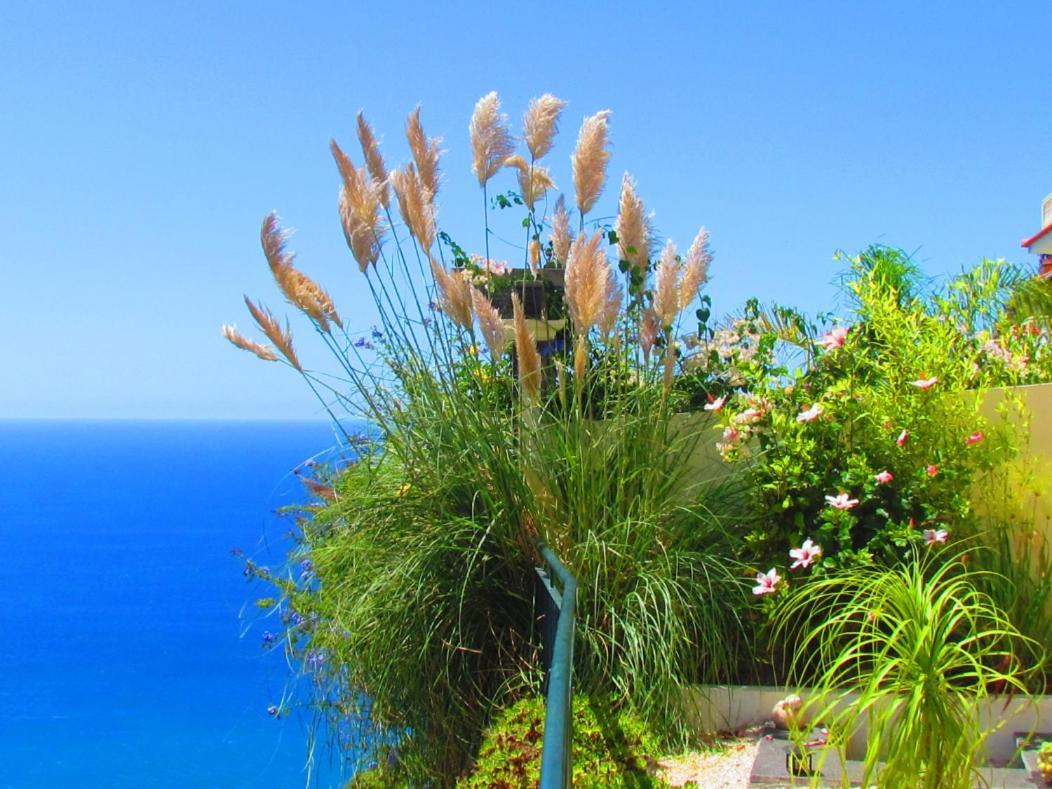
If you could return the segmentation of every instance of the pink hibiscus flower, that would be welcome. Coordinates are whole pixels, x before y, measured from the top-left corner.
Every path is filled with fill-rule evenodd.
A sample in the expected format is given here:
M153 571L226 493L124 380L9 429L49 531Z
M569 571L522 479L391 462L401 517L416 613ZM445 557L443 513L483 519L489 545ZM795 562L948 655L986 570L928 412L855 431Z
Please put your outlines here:
M818 417L823 411L822 405L816 404L797 415L797 421L802 422L811 422L818 418Z
M767 573L758 573L756 577L757 585L753 587L753 594L758 596L768 594L775 592L778 584L782 579L775 568L771 568Z
M826 348L827 350L831 350L835 348L842 347L845 343L848 332L848 328L843 326L836 326L820 340L816 342L816 345Z
M789 550L789 556L795 560L791 566L791 570L800 567L808 568L818 557L822 556L822 547L816 544L809 538L804 541L800 548L794 548Z
M911 385L923 390L928 390L938 382L938 377L932 377L930 378L922 378L911 382Z
M926 544L930 546L939 543L946 543L950 533L944 529L926 529L924 532L924 537Z
M968 436L965 441L966 445L970 446L978 443L984 440L984 435L982 431L976 431Z
M887 484L893 481L894 477L892 473L886 470L885 470L873 476L875 480L878 484Z
M828 504L840 510L848 510L853 508L859 504L859 500L849 498L849 494L842 492L835 496L826 495L825 498Z
M928 476L933 477L937 475L939 471L938 466L934 464L928 464L926 471Z
M904 429L896 440L896 444L900 447L903 447L907 442L910 436L909 431Z
M703 410L707 411L716 412L720 411L726 402L727 396L725 395L713 400L710 395L710 401L703 406Z

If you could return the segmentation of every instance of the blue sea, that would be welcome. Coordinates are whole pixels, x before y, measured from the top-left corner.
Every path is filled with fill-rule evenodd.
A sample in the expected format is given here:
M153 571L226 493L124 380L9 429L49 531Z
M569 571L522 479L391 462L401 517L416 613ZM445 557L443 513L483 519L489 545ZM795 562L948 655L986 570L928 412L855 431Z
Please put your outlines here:
M304 499L303 488L290 471L335 443L333 433L325 423L229 422L26 422L0 422L0 701L0 787L300 787L306 784L307 713L272 718L266 708L279 702L291 675L281 654L261 648L262 621L251 601L268 591L246 581L234 549L262 564L279 565L285 554L290 523L274 509ZM323 766L311 786L339 786L338 770Z

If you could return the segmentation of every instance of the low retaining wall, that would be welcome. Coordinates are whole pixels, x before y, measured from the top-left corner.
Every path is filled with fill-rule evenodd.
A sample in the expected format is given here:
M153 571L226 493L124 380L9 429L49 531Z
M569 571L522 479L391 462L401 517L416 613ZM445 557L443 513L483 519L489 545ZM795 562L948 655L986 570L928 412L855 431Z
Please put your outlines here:
M770 686L697 686L689 690L689 707L695 716L693 722L699 731L736 730L768 720L775 704L790 693L797 693L806 700L810 698L808 688L796 690ZM1046 732L1052 730L1052 696L1044 695L1030 701L1020 697L990 696L980 711L980 725L984 730L1001 725L986 738L987 758L993 763L1004 763L1011 759L1016 749L1014 737L1016 732ZM849 759L861 758L865 748L866 729L864 725L851 739L848 750ZM848 704L853 697L852 693L845 699Z

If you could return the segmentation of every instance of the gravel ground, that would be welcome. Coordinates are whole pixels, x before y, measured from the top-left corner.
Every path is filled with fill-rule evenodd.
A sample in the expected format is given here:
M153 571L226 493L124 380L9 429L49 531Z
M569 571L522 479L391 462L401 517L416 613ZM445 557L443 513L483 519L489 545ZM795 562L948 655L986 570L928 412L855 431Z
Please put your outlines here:
M756 739L728 740L721 751L689 753L680 756L663 758L657 761L661 777L674 787L685 787L692 786L716 789L746 789L749 785L750 775L757 749Z

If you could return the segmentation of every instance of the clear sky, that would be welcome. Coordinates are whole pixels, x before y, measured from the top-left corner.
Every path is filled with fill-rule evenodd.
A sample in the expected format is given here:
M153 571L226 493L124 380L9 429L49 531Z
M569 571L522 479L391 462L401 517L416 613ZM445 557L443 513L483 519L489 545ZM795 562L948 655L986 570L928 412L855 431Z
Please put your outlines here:
M477 240L481 198L471 174L466 126L476 98L497 89L516 127L529 98L549 91L569 101L552 161L559 186L570 185L568 159L581 118L603 108L612 109L612 179L597 213L613 213L620 173L630 170L661 234L687 246L701 223L710 227L715 255L710 288L717 313L737 309L749 295L817 310L832 307L833 251L882 242L912 250L931 275L945 275L987 256L1026 260L1018 240L1038 230L1040 201L1052 188L1052 125L1049 106L1051 2L601 3L274 3L270 2L76 3L0 2L0 301L0 417L316 417L319 409L296 376L229 347L218 333L223 321L250 327L239 298L244 291L281 308L258 246L258 224L274 208L296 232L292 244L302 268L328 286L352 327L369 329L367 292L341 236L335 208L338 181L326 144L331 135L353 148L355 112L363 108L383 138L390 165L408 157L401 133L405 116L419 101L428 133L446 138L441 223L457 238ZM310 337L298 323L305 356Z

